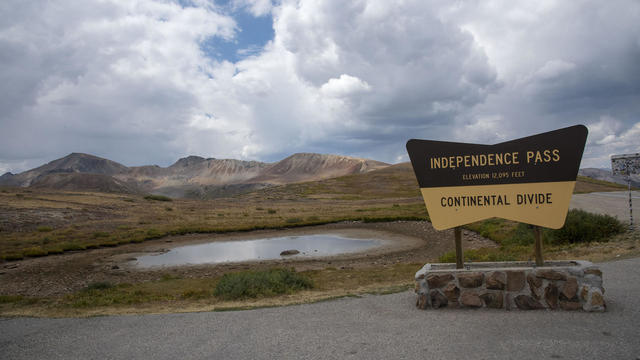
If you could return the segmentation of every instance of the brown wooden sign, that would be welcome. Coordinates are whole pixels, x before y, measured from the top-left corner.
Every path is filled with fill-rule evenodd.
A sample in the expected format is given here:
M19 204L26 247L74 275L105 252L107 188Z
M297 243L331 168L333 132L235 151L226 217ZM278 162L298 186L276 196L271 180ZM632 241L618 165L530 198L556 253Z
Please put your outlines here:
M579 125L493 145L473 144L409 139L406 146L428 211L433 225L438 231L493 217L498 217L551 228L561 228L564 224L580 164L588 132L585 126Z

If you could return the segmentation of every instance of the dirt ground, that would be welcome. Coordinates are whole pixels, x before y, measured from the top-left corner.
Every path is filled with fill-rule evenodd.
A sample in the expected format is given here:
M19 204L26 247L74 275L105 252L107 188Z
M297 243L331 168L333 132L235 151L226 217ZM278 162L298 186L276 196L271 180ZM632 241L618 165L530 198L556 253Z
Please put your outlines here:
M338 268L362 268L388 266L397 263L420 264L437 259L441 255L454 249L453 230L437 231L427 222L397 221L385 223L348 222L284 230L269 230L219 235L207 234L177 236L111 248L103 248L11 262L0 263L0 294L6 295L41 296L59 296L79 290L94 282L135 283L160 279L167 275L185 278L198 278L216 276L229 272L278 266L293 267L298 271L331 267ZM385 247L354 254L314 259L294 258L255 262L139 269L131 266L131 260L141 253L152 253L178 246L209 241L243 240L283 236L337 232L342 232L369 236L377 235L387 243ZM463 249L470 249L498 246L493 242L471 231L463 230Z

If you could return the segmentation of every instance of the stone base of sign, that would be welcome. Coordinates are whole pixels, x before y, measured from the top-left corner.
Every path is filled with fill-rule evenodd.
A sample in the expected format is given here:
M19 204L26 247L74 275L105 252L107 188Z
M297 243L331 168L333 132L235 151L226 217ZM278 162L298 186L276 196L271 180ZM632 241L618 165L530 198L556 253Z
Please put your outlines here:
M421 309L438 308L491 308L511 310L533 310L537 309L564 310L605 311L606 307L603 296L604 292L602 277L602 273L598 267L587 261L546 261L543 267L537 267L532 262L493 262L465 264L464 269L455 269L455 264L427 264L415 274L417 299L417 307Z

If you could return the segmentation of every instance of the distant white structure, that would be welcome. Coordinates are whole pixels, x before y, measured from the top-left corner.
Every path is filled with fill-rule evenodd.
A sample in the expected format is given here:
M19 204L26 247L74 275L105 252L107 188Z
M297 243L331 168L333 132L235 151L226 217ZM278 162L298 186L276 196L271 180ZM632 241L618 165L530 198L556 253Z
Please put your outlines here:
M628 154L614 155L611 157L612 167L612 171L614 175L622 175L627 176L629 191L629 203L630 225L630 229L633 229L632 197L631 188L631 175L640 174L640 153L636 153L634 154Z

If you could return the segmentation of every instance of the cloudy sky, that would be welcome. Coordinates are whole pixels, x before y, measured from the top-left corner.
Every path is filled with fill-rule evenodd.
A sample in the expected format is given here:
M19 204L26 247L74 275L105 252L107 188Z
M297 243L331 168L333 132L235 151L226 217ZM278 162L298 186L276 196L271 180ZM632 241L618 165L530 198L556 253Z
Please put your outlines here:
M587 124L590 134L581 167L609 167L610 154L640 152L640 0L581 1L551 0L524 1L502 0L410 0L393 2L388 0L281 0L4 0L0 2L0 172L19 172L74 152L90 153L129 165L157 164L165 167L185 155L275 161L296 152L332 153L377 159L393 163L408 160L404 144L411 138L487 143L495 143L576 124Z

